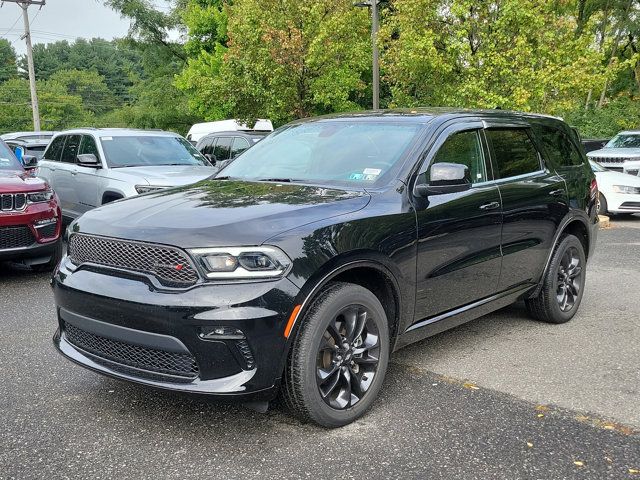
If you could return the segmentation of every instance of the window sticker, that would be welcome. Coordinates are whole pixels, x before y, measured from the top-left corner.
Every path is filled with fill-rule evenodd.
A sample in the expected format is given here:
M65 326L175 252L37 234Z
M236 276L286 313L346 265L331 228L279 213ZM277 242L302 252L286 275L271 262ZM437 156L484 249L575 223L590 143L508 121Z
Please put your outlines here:
M381 169L371 168L366 168L363 170L363 174L366 175L370 175L377 176L381 173Z
M109 136L104 136L106 137L101 137L101 140L105 141L109 141L113 140L113 137Z

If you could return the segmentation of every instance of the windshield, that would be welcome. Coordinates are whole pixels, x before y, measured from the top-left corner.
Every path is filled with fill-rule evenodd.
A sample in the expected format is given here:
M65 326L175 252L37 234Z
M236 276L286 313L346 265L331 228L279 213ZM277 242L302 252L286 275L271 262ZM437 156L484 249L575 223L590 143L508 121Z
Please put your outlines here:
M10 148L0 141L0 171L5 170L22 170L22 167L13 153Z
M107 163L111 168L126 167L176 165L210 166L209 162L186 140L180 137L139 135L141 136L102 136L101 141Z
M606 172L610 170L608 170L597 163L593 161L589 161L591 168L593 172Z
M381 180L404 154L421 129L421 124L382 122L366 122L322 121L301 124L285 127L273 133L246 151L221 171L218 176L250 180L283 181L361 186L370 186Z
M638 134L618 134L608 142L604 148L640 148L640 133Z

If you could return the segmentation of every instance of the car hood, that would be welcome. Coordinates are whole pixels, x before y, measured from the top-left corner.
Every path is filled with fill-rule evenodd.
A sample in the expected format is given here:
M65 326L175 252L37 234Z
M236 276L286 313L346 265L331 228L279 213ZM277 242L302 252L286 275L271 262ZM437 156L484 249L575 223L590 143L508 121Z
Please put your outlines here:
M587 157L612 158L640 158L640 148L605 148L597 150L587 153Z
M44 180L38 178L32 177L26 172L18 170L0 170L0 194L5 193L24 193L44 190L48 186Z
M110 177L136 184L144 184L162 186L180 186L194 183L207 178L216 173L217 169L205 166L179 165L174 166L150 166L132 167L112 168L109 175Z
M167 244L188 248L247 245L260 245L270 237L296 227L328 218L353 212L365 208L371 197L365 192L291 184L213 180L206 180L194 185L160 191L115 202L87 212L72 227L72 231L143 241Z

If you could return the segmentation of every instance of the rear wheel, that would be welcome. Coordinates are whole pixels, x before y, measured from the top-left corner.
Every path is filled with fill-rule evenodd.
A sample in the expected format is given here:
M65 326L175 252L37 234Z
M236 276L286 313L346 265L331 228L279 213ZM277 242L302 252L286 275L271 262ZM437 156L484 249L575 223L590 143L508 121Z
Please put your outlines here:
M389 342L388 323L384 309L374 294L361 286L347 283L332 283L322 292L304 317L290 352L286 369L282 395L285 403L295 416L304 421L310 420L324 427L337 427L350 423L363 415L375 400L383 383L389 356Z
M566 235L561 240L554 251L548 270L545 275L542 288L538 296L525 301L529 313L536 319L551 323L564 323L568 321L574 316L578 309L583 295L585 280L586 259L583 246L579 239L573 235Z

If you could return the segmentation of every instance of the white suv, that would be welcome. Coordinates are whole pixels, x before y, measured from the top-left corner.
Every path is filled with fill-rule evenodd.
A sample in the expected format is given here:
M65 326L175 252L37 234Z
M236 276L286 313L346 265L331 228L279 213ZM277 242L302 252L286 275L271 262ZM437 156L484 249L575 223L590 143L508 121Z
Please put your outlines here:
M174 133L128 129L92 129L77 129L61 132L53 138L38 165L38 176L48 181L57 193L60 199L63 216L72 219L91 209L112 201L160 189L194 183L209 177L218 170L184 138Z
M607 169L637 176L640 174L640 130L621 131L613 138L601 149L586 153L589 159L598 163Z

